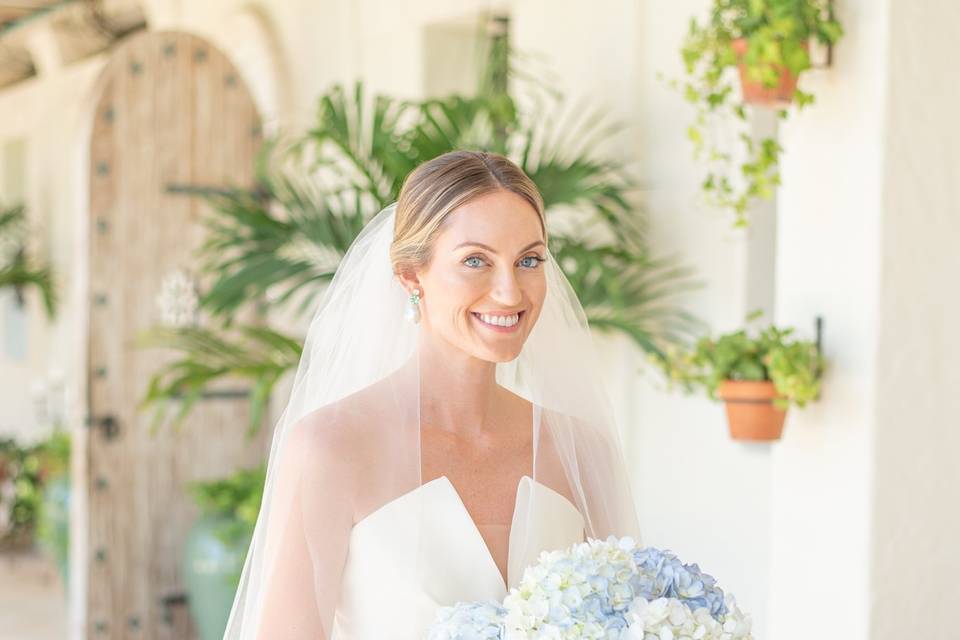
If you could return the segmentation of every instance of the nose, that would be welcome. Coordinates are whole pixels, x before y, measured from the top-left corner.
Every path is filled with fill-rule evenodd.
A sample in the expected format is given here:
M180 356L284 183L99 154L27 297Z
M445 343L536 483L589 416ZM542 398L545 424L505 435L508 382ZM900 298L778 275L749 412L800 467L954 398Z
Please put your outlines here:
M521 288L513 269L501 269L497 275L491 293L491 297L499 304L505 307L514 307L518 305L522 302L523 297Z

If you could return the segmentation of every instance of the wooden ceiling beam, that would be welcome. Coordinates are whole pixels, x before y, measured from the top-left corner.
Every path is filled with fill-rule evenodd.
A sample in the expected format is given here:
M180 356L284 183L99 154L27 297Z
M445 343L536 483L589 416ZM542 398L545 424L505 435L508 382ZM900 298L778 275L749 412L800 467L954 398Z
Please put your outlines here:
M22 0L18 1L0 1L0 32L10 23L21 20L28 19L33 15L47 11L60 4L64 4L63 0Z
M38 74L54 73L65 66L110 47L118 39L145 26L145 16L138 0L110 0L98 5L102 13L93 15L90 3L77 0L35 0L31 3L14 3L0 1L0 17L5 10L12 14L15 10L21 12L21 20L4 23L0 20L0 89Z

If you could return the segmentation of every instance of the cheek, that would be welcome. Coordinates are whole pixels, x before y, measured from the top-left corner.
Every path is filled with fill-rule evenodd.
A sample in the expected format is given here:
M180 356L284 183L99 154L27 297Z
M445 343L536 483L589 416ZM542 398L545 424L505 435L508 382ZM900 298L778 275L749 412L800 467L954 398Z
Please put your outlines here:
M437 309L442 317L457 319L476 305L478 299L484 296L486 289L483 279L476 274L462 273L453 270L437 275L430 284L431 297L434 303L431 307Z
M545 275L542 272L537 274L537 277L531 279L526 288L526 294L532 305L538 308L542 307L545 300L547 288Z
M538 322L546 298L547 288L544 276L540 277L526 288L526 292L532 311L528 323L528 330L532 330L534 325Z

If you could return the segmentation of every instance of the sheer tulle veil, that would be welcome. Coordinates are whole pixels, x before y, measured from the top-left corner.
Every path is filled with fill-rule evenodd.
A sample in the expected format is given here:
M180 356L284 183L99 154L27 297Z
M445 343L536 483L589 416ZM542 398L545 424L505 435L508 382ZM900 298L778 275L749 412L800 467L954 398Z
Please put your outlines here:
M409 299L391 267L389 251L394 235L396 202L381 210L363 229L344 256L311 321L289 400L273 432L262 504L224 637L231 640L262 638L329 638L354 516L354 498L360 491L371 504L384 504L404 494L416 498L416 490L424 481L421 470L420 392L421 368L418 345L422 325L404 319ZM629 535L641 539L618 433L584 311L562 271L547 250L546 270L547 294L539 317L516 360L497 364L497 383L532 403L532 478L548 483L566 482L574 503L584 517L587 536ZM396 532L396 566L415 580L430 551L420 544L421 531L430 526L430 513L421 508L419 528ZM521 536L531 523L513 521Z

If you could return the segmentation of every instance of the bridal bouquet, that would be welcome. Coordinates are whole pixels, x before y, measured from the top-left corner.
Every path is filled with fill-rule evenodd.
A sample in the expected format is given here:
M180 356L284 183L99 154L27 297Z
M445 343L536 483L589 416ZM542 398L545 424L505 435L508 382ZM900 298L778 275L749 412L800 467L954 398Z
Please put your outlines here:
M591 539L561 551L543 551L537 563L525 569L519 588L512 588L502 603L494 601L460 603L439 610L435 621L428 631L428 640L472 640L476 639L531 640L601 639L606 640L752 640L750 617L739 610L732 595L723 593L711 576L702 572L696 564L686 565L670 552L651 547L641 548L630 537L610 537L605 540Z

